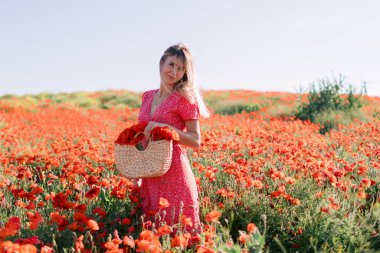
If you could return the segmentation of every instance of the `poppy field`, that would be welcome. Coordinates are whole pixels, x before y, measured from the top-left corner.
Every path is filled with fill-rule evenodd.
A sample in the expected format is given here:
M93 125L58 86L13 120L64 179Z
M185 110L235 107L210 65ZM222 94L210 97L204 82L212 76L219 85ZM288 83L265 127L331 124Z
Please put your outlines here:
M121 176L115 169L114 142L122 130L136 123L141 94L124 91L73 94L41 94L37 96L4 96L0 98L0 252L203 252L376 252L380 250L380 98L364 96L360 114L351 114L351 121L345 121L347 115L334 115L337 127L322 135L318 124L295 118L293 111L301 101L306 101L305 96L291 93L240 91L209 91L204 93L205 100L213 114L209 119L201 119L202 147L188 152L198 186L203 233L198 235L185 232L180 227L192 225L192 221L184 217L171 227L166 224L157 225L141 214L138 188L133 181ZM170 206L166 199L160 199L162 207Z

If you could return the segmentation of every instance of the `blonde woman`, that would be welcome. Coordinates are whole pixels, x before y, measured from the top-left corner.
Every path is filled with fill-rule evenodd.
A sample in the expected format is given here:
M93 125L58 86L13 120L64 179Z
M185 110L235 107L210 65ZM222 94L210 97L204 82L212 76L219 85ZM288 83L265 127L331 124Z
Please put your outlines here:
M144 213L148 216L160 212L161 216L168 225L176 224L181 220L180 213L190 219L192 224L187 225L187 230L200 231L199 204L196 182L187 157L187 148L198 148L201 144L201 138L199 116L208 117L209 113L202 99L194 85L194 75L192 57L188 48L182 44L178 44L170 47L165 51L159 62L160 76L160 88L145 92L142 97L142 104L138 118L139 122L146 122L148 124L145 130L145 136L149 136L150 131L157 126L167 126L178 133L179 137L179 141L175 142L173 146L173 159L170 169L163 176L151 178L145 178L141 180L140 191L140 195L142 199L142 206ZM159 208L159 203L160 197L167 199L170 204L167 208Z

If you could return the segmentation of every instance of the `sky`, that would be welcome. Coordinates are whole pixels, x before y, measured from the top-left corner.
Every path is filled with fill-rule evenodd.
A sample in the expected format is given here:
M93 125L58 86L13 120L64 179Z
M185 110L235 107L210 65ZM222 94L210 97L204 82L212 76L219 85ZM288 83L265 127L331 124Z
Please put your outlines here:
M167 47L180 42L185 44L192 50L198 88L205 90L220 90L243 89L262 91L280 91L297 92L307 89L310 84L324 78L343 76L358 89L366 82L368 95L380 96L380 1L334 0L325 1L289 0L285 1L227 0L150 0L131 1L127 0L64 0L0 0L0 94L26 94L123 89L139 92L159 88L160 78L157 63Z

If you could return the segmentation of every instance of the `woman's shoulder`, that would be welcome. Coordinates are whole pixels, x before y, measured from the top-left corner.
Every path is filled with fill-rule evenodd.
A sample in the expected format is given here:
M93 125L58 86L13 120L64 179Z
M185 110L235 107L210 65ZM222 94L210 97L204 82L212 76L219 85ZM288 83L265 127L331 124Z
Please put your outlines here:
M154 95L155 93L158 89L153 89L155 90L148 90L143 93L142 98L143 100L150 96Z
M196 99L193 93L187 93L185 94L181 92L177 91L175 91L177 99L178 99L180 103L185 104L189 104L196 105L197 103Z
M199 117L199 110L197 102L193 100L185 95L180 93L178 93L177 97L178 101L177 105L177 111L183 121L190 120L198 119Z
M146 94L153 94L159 90L157 89L151 89L153 90L148 90L143 93L143 95Z

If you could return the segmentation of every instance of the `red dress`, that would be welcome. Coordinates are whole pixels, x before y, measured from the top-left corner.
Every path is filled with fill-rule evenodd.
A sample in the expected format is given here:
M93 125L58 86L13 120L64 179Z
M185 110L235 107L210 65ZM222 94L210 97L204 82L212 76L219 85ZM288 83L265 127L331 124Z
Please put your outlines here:
M140 195L142 199L142 205L143 211L147 214L159 211L161 215L164 209L166 211L165 222L169 225L179 223L180 212L187 217L190 217L193 223L193 227L196 231L200 230L198 193L195 178L187 157L187 149L175 142L173 146L172 163L170 169L163 176L151 178L144 178L141 183L140 190ZM152 103L155 93L159 90L152 90L144 93L142 99L142 104L138 118L139 122L146 122L153 121L167 124L173 126L182 131L186 131L185 120L199 119L199 109L197 104L192 104L185 99L180 93L174 92L161 103L156 109L151 118L150 115ZM159 210L158 206L160 197L167 199L170 204L168 208ZM182 205L182 211L180 210Z

